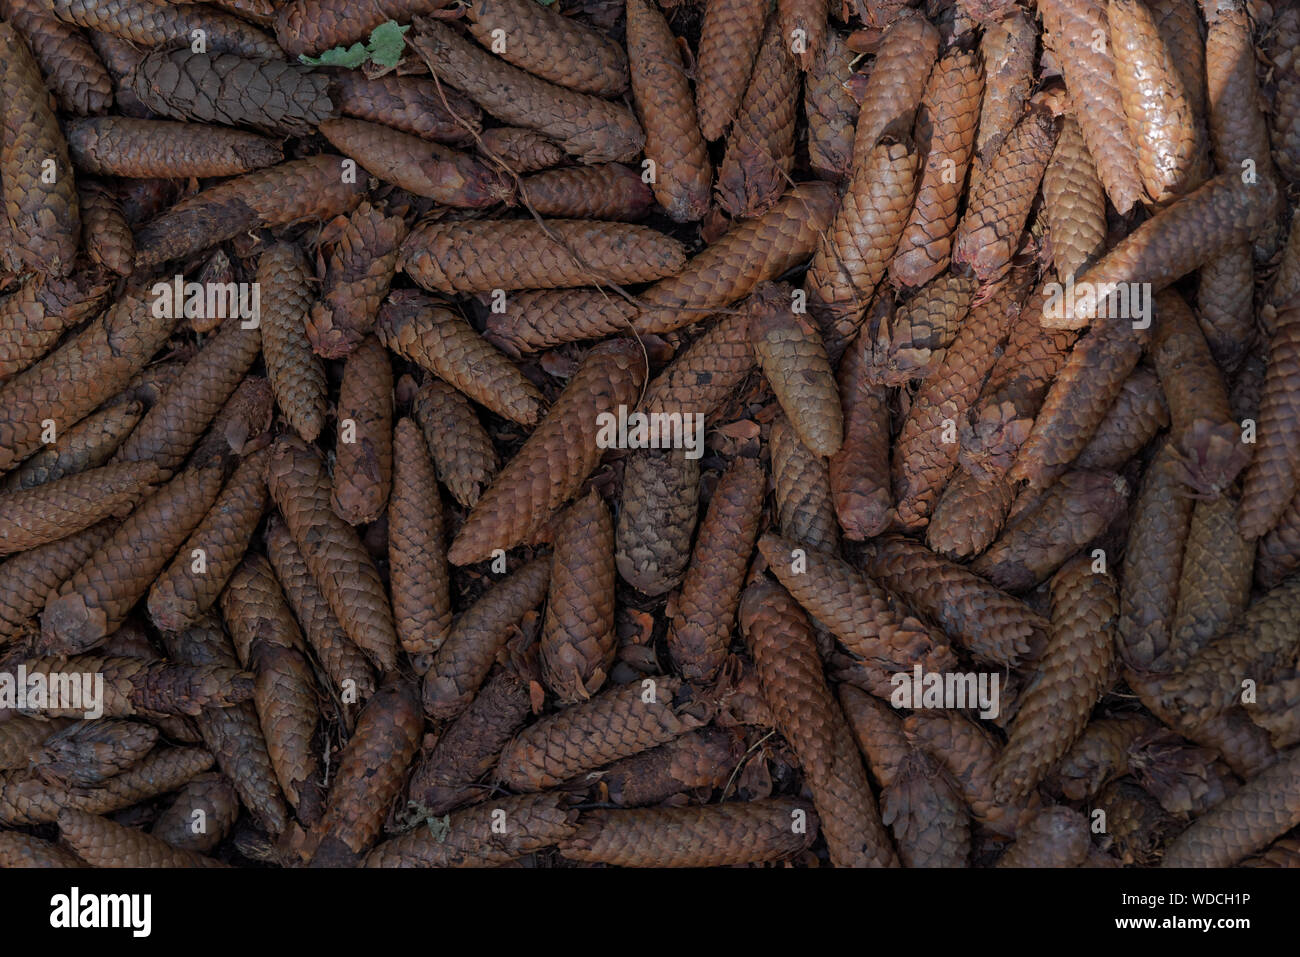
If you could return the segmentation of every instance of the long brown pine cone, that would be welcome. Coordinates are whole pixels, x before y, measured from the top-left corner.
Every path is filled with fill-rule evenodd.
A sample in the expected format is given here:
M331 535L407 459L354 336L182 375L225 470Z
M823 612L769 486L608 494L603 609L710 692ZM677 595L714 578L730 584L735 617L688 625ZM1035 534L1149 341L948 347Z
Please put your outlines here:
M0 93L3 97L5 112L0 148L0 181L8 230L24 241L13 250L3 250L4 258L14 253L26 268L63 276L71 273L80 235L79 207L67 145L52 108L52 101L27 45L12 25L0 23Z
M597 810L582 813L577 830L559 844L560 854L569 859L628 867L715 867L754 864L788 857L807 847L817 835L816 816L808 806L788 799L772 798L754 802L735 802L716 806L626 810Z
M335 512L352 526L373 522L384 510L391 489L393 468L393 375L389 353L375 338L367 338L347 357L337 403L338 426L331 499Z
M443 814L455 807L490 795L491 787L477 783L496 763L501 751L520 729L532 712L528 685L510 670L498 670L483 686L467 709L447 727L432 750L417 762L410 781L409 792L410 801L431 815Z
M1002 802L1025 796L1037 785L1083 731L1095 704L1114 680L1115 626L1119 611L1117 588L1109 573L1093 568L1094 559L1087 554L1078 556L1056 573L1052 581L1052 621L1050 638L1037 664L1038 673L1029 687L1011 725L1008 745L1003 751L995 771L995 793Z
M618 416L620 407L631 408L636 402L646 372L641 350L629 339L613 339L593 347L556 402L513 459L501 471L479 499L450 546L447 558L455 565L465 565L491 557L495 549L507 549L533 538L556 508L569 499L597 465L603 452L599 440L605 419Z
M699 458L686 449L636 450L625 460L616 531L615 563L620 577L645 595L662 595L680 583L689 562L699 506L700 472Z
M524 729L505 747L498 764L499 779L516 791L535 791L556 785L615 760L645 751L706 724L715 708L712 700L698 689L674 677L662 676L608 688L584 702L551 714Z
M671 218L679 222L689 222L702 218L708 207L712 168L704 138L700 130L686 72L682 66L681 51L667 21L656 5L646 0L627 0L627 41L633 97L645 131L645 154L656 172L651 182L657 200Z
M594 489L567 509L556 535L545 618L539 645L541 670L546 683L562 704L588 700L605 682L617 649L614 628L614 527L608 508Z
M452 622L449 575L447 566L443 508L426 442L418 427L410 418L398 421L394 438L394 482L388 510L389 577L395 625L401 646L416 664L427 664L427 656L436 652L448 635Z
M807 316L793 310L795 291L789 284L762 283L749 300L749 333L759 365L801 442L819 457L831 457L839 451L844 436L841 405L830 363L818 329Z
M227 53L202 54L183 49L156 50L143 57L123 83L153 113L175 119L253 127L274 135L305 135L333 114L334 108L328 94L329 77L297 64L274 60L251 59Z
M383 672L395 667L398 644L390 605L377 569L354 530L333 511L323 464L314 452L297 439L281 437L272 448L267 462L267 486L317 583L349 637L370 656Z
M222 472L214 467L183 471L142 503L72 578L48 598L42 618L42 647L53 653L75 653L95 646L118 628L212 505L221 488Z
M780 198L790 178L794 163L799 80L796 58L790 52L790 45L781 34L777 18L770 18L737 114L729 132L724 156L718 170L716 192L720 206L732 216L743 218L761 214Z
M319 827L321 839L312 860L312 866L355 866L368 851L380 834L389 807L404 785L408 768L420 744L423 721L415 686L395 674L377 691L360 714L356 728L341 756Z
M461 713L472 701L513 631L526 614L541 604L547 593L551 560L548 554L529 562L489 589L459 617L434 657L424 679L423 700L425 711L437 719L451 719Z
M758 581L745 590L739 613L742 634L757 667L762 690L780 731L794 750L803 769L822 823L833 865L844 867L897 867L897 857L885 831L846 719L826 684L808 618L783 589L771 581Z
M688 568L670 620L666 644L671 659L684 676L693 680L710 680L723 665L734 626L735 615L761 516L766 474L757 460L741 457L734 460L717 483L700 528Z

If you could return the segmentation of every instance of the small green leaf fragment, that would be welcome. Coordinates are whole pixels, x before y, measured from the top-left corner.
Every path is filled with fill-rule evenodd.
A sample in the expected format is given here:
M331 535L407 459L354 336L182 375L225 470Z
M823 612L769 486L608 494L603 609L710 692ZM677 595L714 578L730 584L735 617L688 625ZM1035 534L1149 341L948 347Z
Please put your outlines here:
M358 42L347 48L341 46L324 51L319 58L300 56L300 60L308 65L319 66L335 66L349 68L356 68L366 61L368 53L365 46Z
M431 836L436 842L441 843L445 842L450 832L451 828L450 815L448 814L440 818L436 817L427 817L425 822Z
M368 45L371 59L380 66L392 67L396 66L401 57L405 44L404 34L410 29L409 25L400 25L394 21L390 20L378 26L371 32Z

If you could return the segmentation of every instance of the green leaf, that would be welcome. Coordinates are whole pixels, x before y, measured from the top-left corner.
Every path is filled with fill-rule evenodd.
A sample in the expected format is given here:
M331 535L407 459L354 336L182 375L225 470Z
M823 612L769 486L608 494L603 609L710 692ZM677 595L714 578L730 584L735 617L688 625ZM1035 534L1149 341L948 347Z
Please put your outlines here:
M371 59L380 66L393 67L399 62L405 45L404 34L410 29L409 25L400 25L394 21L390 20L378 26L371 32L368 45Z
M364 45L360 43L355 43L350 48L337 47L324 51L318 59L300 55L300 60L308 65L319 66L336 66L348 68L355 68L363 64L367 58L367 51Z
M444 842L451 830L450 815L447 814L440 818L436 817L428 817L425 822L433 839L439 843Z

